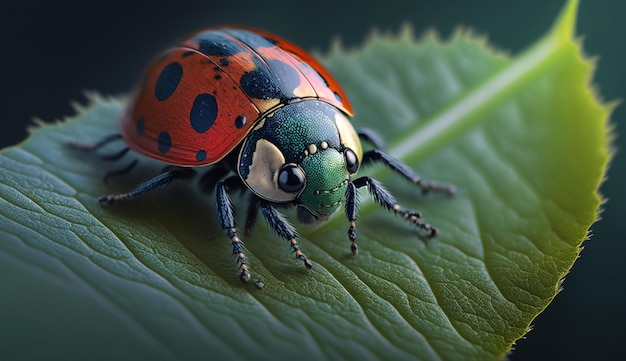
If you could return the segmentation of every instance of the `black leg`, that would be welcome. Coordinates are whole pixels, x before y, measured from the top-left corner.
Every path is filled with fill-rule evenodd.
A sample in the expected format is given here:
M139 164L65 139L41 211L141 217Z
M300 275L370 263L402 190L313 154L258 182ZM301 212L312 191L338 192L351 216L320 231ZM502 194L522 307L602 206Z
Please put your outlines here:
M100 159L107 161L114 161L118 160L128 153L130 149L127 147L125 147L119 151L115 153L103 155L99 156Z
M121 134L110 134L94 144L87 144L76 141L66 141L64 144L72 149L85 152L94 152L100 148L114 141L122 139ZM137 165L137 160L133 160L127 165L120 169L107 172L103 178L103 180L106 184L110 178L116 176L123 175L131 171ZM125 147L114 153L101 155L97 156L101 159L107 161L117 161L126 155L131 150L127 147Z
M107 172L104 176L102 181L106 184L111 177L114 177L127 174L128 173L133 170L138 163L138 159L134 159L134 160L124 167L120 169Z
M133 190L127 193L101 196L98 200L98 202L112 205L124 201L130 200L144 194L166 186L172 183L173 181L187 178L191 176L196 172L191 169L185 168L179 169L163 173L141 184Z
M267 223L275 232L278 236L289 242L292 249L295 254L296 258L302 261L307 269L311 269L313 265L302 252L296 240L298 236L294 228L283 215L279 212L268 202L260 201L259 204L261 211Z
M241 272L239 277L242 282L248 282L250 279L250 275L244 250L243 243L238 236L235 221L233 205L228 194L226 186L223 181L217 183L215 190L216 194L216 205L218 220L221 227L227 231L227 235L231 242L232 252L236 257Z
M370 177L363 177L356 179L352 182L357 189L367 185L369 192L373 198L378 204L391 211L402 216L405 219L411 222L428 233L428 237L433 237L437 235L437 230L429 224L424 222L420 219L422 215L418 212L401 208L396 202L395 198L387 191L381 183Z
M347 187L346 194L345 213L349 223L349 228L347 233L350 241L351 241L351 250L354 255L358 255L358 248L356 244L356 218L357 214L358 202L355 183L350 182Z
M66 141L65 145L72 149L85 152L94 152L100 148L114 141L122 139L121 134L110 134L97 142L93 144L89 144L81 143L77 141ZM128 147L125 147L120 150L114 153L102 155L99 156L100 159L108 161L114 161L118 160L128 153L129 149Z
M359 137L362 140L366 141L371 144L377 149L385 149L385 143L382 137L375 131L369 128L358 128L357 133Z
M418 175L414 173L412 169L402 162L378 149L373 150L369 151L364 154L362 164L366 164L376 162L381 162L399 174L406 179L420 187L423 193L427 193L430 191L437 191L444 192L450 195L454 195L457 192L454 186L445 184L441 184L434 182L424 182Z
M73 149L88 152L92 152L113 141L122 139L121 134L111 134L106 136L99 141L93 144L86 144L75 141L67 141L63 144Z
M217 165L202 176L199 183L202 190L211 193L215 188L217 182L223 179L227 174L231 172L230 170L224 167ZM250 194L249 199L249 203L245 226L244 234L249 235L256 220L257 197L252 192L247 192ZM229 177L222 182L231 195L235 191L244 191L248 190L238 177Z

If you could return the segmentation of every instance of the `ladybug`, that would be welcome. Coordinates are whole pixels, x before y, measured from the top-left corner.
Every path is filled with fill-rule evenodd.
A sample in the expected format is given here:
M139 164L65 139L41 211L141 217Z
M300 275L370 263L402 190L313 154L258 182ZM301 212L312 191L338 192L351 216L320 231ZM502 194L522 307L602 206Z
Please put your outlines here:
M113 204L128 200L193 175L198 167L209 167L200 180L201 187L215 192L217 219L230 241L243 282L249 281L251 276L229 196L231 191L248 190L250 195L245 230L247 234L252 229L259 210L268 225L281 238L288 242L296 257L310 270L312 264L298 246L296 231L279 209L295 205L298 221L305 223L323 222L343 205L348 223L348 235L353 255L358 253L356 241L357 189L365 186L378 204L413 223L431 237L436 236L436 229L422 220L419 212L401 208L381 183L368 176L354 178L362 164L380 162L426 192L432 190L454 194L453 186L424 182L406 165L382 151L382 139L370 129L355 130L350 120L354 112L345 93L329 73L309 54L286 40L262 31L236 27L216 27L198 31L156 57L132 93L129 103L119 120L119 134L113 134L92 145L68 142L73 149L93 151L114 140L122 139L127 146L118 153L102 157L114 160L123 157L129 149L169 165L163 172L127 193L101 196L99 203ZM137 164L136 159L123 170L108 173L106 177L126 172ZM372 144L374 149L364 152L361 140Z

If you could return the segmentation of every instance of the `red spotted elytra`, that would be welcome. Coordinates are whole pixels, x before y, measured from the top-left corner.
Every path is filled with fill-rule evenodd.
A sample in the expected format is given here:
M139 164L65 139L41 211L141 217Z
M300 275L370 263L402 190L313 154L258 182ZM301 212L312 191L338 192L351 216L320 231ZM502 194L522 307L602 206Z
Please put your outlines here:
M215 27L194 33L156 57L133 92L127 107L119 119L119 133L111 135L92 145L68 142L72 148L93 151L114 140L121 139L128 145L119 152L102 158L115 159L123 157L129 149L169 165L163 172L127 193L99 197L100 203L113 204L133 198L194 174L197 167L208 168L200 180L201 187L215 192L218 223L226 231L239 267L241 281L247 282L251 277L228 191L249 189L249 207L245 223L246 234L253 228L259 209L270 228L290 245L296 257L309 269L313 266L298 246L296 230L278 208L296 206L298 220L304 223L322 222L343 205L348 223L348 233L352 253L356 255L357 188L365 187L378 204L411 222L432 237L436 235L435 228L421 220L420 213L400 207L392 195L376 180L367 176L354 178L361 165L380 162L425 191L434 190L454 194L453 186L424 182L406 165L383 151L381 138L371 129L355 129L350 120L353 110L344 92L330 74L311 56L292 43L262 31L236 27ZM364 152L360 140L370 142L374 149ZM128 167L108 175L129 171L137 162L133 161Z

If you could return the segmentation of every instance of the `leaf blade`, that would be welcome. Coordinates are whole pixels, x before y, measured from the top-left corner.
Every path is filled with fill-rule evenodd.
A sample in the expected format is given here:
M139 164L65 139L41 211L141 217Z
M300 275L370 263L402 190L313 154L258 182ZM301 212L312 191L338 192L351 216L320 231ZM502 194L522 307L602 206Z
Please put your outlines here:
M131 325L129 335L142 349L162 345L157 353L165 359L209 353L222 356L268 357L298 352L313 358L419 357L425 359L500 358L555 295L560 280L578 255L578 248L596 214L600 199L596 191L608 159L606 124L609 108L597 102L587 87L593 66L579 56L579 46L564 32L569 20L561 21L554 32L525 54L540 50L543 67L530 76L511 77L511 63L524 63L524 56L511 59L486 49L483 41L462 33L446 45L431 37L416 45L407 32L391 42L375 38L366 48L355 54L334 54L326 60L359 106L356 121L380 129L392 143L392 152L429 177L453 181L462 191L456 199L415 197L414 190L383 171L373 169L407 206L419 208L443 231L433 242L422 243L408 226L363 203L359 226L361 253L355 260L350 256L343 223L337 217L320 228L303 228L301 244L317 265L313 272L304 272L298 264L283 262L284 253L271 233L262 227L246 242L254 271L266 281L266 289L258 292L239 286L221 231L214 220L214 210L194 191L181 187L113 209L103 209L94 202L99 194L125 190L159 168L150 164L128 179L106 187L99 182L99 165L77 156L63 162L68 155L59 145L69 136L95 140L109 130L122 105L121 101L96 99L92 108L79 110L79 120L36 131L26 144L0 152L2 209L0 255L13 256L56 276L65 287L77 289L125 325ZM572 118L598 120L592 133L587 126L572 127ZM548 85L564 81L574 90L561 94ZM551 49L558 43L558 56L547 57L541 44ZM392 132L413 123L409 136ZM576 1L565 11L566 19L573 19ZM430 123L434 132L413 136L413 130L423 131ZM579 145L577 140L591 136L590 148ZM565 129L572 139L553 137ZM556 165L564 175L551 177ZM594 165L592 174L580 164ZM569 186L570 178L585 180ZM380 125L380 119L390 120L387 127Z

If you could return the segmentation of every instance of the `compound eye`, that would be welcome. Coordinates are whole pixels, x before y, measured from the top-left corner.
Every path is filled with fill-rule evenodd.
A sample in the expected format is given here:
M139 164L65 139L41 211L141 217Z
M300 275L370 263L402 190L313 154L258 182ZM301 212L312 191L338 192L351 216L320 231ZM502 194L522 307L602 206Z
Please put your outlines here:
M344 156L346 167L346 168L350 174L353 174L357 172L359 168L359 165L358 160L356 155L351 149L347 148L344 151Z
M297 165L293 164L287 164L282 167L278 176L278 184L279 188L286 192L291 193L296 193L304 187L306 178L303 172Z

